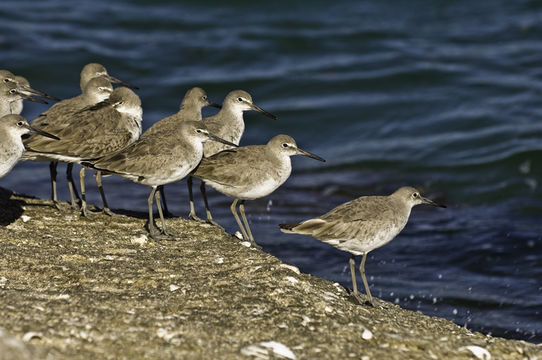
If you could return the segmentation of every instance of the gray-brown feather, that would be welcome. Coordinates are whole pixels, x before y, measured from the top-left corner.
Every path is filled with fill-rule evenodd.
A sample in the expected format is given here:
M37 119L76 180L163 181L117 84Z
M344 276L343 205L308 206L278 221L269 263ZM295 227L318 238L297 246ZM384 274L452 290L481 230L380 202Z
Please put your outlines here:
M255 173L273 175L279 165L274 163L274 158L268 156L264 156L265 150L265 145L253 145L220 152L210 157L203 159L199 166L193 174L193 176L206 180L214 181L221 184L234 186L251 184L261 179L253 174ZM248 171L239 171L239 164L244 169Z

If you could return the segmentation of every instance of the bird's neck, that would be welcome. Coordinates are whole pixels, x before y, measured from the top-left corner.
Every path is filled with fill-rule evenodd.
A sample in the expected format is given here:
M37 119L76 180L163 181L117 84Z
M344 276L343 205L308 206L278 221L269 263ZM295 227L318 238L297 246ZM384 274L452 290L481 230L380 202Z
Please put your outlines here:
M226 106L220 110L219 114L218 114L221 119L221 123L229 124L227 125L231 126L233 125L237 127L242 125L244 129L244 124L243 111L233 106Z
M201 109L198 105L181 104L180 108L176 115L178 116L182 116L184 120L195 121L200 121L202 120ZM187 118L189 116L192 118Z

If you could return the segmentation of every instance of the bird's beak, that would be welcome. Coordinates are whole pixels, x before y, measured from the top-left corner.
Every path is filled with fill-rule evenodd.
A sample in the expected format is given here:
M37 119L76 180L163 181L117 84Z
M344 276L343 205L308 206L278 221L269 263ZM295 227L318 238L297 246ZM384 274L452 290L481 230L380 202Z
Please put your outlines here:
M17 89L17 93L22 97L20 98L27 100L43 104L48 104L48 102L32 96L28 94L22 90Z
M110 75L107 75L107 77L111 83L119 84L123 86L137 90L139 90L140 89L136 86L129 83L123 81Z
M326 160L316 155L301 149L297 148L297 153L295 154L302 155L315 159L319 161L325 162Z
M29 125L28 124L28 129L32 132L34 132L43 136L56 140L61 140L58 137L42 130L35 128Z
M105 107L113 104L111 100L110 102L110 99L106 99L106 100L100 102L93 105L90 105L83 108L75 112L74 114L78 114L87 111L96 111Z
M18 90L22 93L29 96L33 95L53 100L58 101L62 100L56 97L52 96L51 96L41 91L37 90L25 85L18 85Z
M208 104L206 105L220 109L223 107L219 104L212 102L208 102Z
M210 140L216 141L233 147L237 147L239 146L231 142L225 140L221 138L210 133L208 133L208 136Z
M422 203L437 207L446 208L446 206L441 204L439 204L431 200L424 197L421 197Z
M252 103L248 105L250 105L251 109L261 113L266 116L274 120L277 120L277 116L274 115L264 110L258 106Z

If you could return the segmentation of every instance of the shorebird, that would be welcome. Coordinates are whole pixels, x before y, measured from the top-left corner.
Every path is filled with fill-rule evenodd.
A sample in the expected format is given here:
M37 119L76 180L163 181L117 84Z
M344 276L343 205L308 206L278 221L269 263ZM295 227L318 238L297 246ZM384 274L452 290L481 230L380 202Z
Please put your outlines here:
M245 239L249 240L256 246L252 233L245 215L244 204L245 200L252 200L269 195L287 180L291 173L291 155L304 155L320 161L325 161L323 158L298 148L294 139L287 135L276 135L265 145L244 146L236 149L223 151L207 158L204 158L192 176L199 178L218 191L234 199L230 209ZM244 223L244 227L237 214L236 207L240 199L239 209Z
M439 207L446 207L421 196L419 191L412 187L401 187L389 196L363 196L357 199L341 204L324 215L295 224L279 224L280 228L283 232L308 235L342 250L352 254L349 261L353 286L353 293L360 304L364 304L358 292L355 274L355 256L362 255L362 259L359 269L370 304L375 306L367 281L364 270L367 253L386 244L395 238L407 224L412 208L419 204L427 204Z
M138 183L152 187L152 189L147 201L148 207L148 229L150 236L154 239L173 239L172 235L167 232L162 210L159 192L155 192L159 186L178 181L187 176L201 161L203 154L203 142L210 140L222 142L232 146L234 145L209 133L201 121L184 121L169 131L163 131L143 136L137 141L116 153L105 156L95 161L83 162L83 165L91 167L101 171L121 176ZM152 208L155 199L162 224L162 230L157 229L154 223Z
M17 114L9 114L0 118L0 178L6 175L16 164L22 155L25 149L22 141L21 136L30 132L34 132L43 136L58 140L60 139L53 135L32 127L28 123L25 118Z
M98 76L87 81L82 93L78 96L60 101L32 121L32 125L45 131L58 132L73 123L74 114L79 111L88 106L96 104L107 99L114 90L108 78L104 76ZM57 193L56 182L57 169L58 161L51 161L50 157L35 156L38 154L25 153L22 158L23 161L50 161L50 172L52 195L52 200L56 207L60 209ZM72 173L73 163L68 163L66 174L67 176L71 202L72 207L77 208L75 197L80 199L73 181ZM30 136L22 141L26 144L33 142L33 135Z
M109 98L97 104L81 109L72 116L69 125L62 124L52 132L58 135L62 140L57 142L34 138L26 143L28 158L34 157L54 161L62 161L70 163L80 163L85 159L95 159L124 148L138 139L141 133L142 110L140 98L131 90L125 87L115 88ZM86 205L84 180L85 176L85 168L81 167L80 176L82 203L82 215L89 216ZM109 208L101 183L101 174L97 172L96 179L104 204L104 212L108 214L113 215Z
M183 98L178 112L159 121L152 125L142 136L147 136L160 131L169 131L178 126L181 121L202 121L202 116L201 111L204 106L209 106L221 108L221 106L213 102L209 101L208 97L205 91L197 86L188 90ZM166 201L164 191L164 187L160 186L159 188L165 213L168 214L169 212ZM189 185L189 197L192 199L192 189ZM192 200L190 206L193 206Z
M58 130L60 127L68 125L72 120L72 115L76 112L87 106L98 103L108 98L113 90L111 84L113 83L134 89L139 89L136 86L109 75L106 69L103 65L96 63L89 63L82 68L80 75L80 86L82 93L74 98L64 100L58 103L32 121L33 126L41 128L45 130L52 129ZM52 200L56 207L60 209L57 195L56 182L57 169L58 161L51 161L49 166L50 172L52 195ZM77 207L75 198L79 198L76 188L73 183L72 168L73 170L73 163L68 163L66 173L70 194L71 203L72 207ZM44 161L37 159L26 159L24 154L23 160Z
M252 96L247 92L243 90L235 90L228 93L223 102L222 108L216 115L206 118L203 120L209 131L226 140L238 145L244 132L245 126L243 116L244 111L253 110L259 112L272 119L277 120L276 116L264 110L260 107L253 103ZM213 142L208 142L204 144L204 157L209 157L230 147L224 144ZM217 225L213 219L208 204L205 187L205 182L201 182L200 190L204 200L206 211L207 222ZM189 217L195 220L200 220L196 215L192 195L192 180L190 176L187 181L189 190L190 200L190 210Z
M178 126L181 121L202 121L202 116L201 111L204 106L211 106L220 108L221 106L209 100L205 91L198 87L193 87L185 93L178 112L154 123L142 136L147 136L162 131L169 131Z
M18 114L15 112L17 108L16 104L22 99L40 103L47 104L47 102L32 96L26 95L23 91L19 90L16 84L10 83L4 83L0 82L0 117L11 114Z
M32 88L29 83L27 79L22 76L17 76L7 70L0 70L0 83L8 84L14 85L18 92L22 95L29 97L35 96L49 99L59 101L60 99L49 95L41 91ZM23 99L22 97L10 104L11 105L10 113L15 114L20 114L23 109ZM43 101L36 101L42 103L47 104L47 102Z
M80 87L82 91L83 91L87 84L92 78L99 77L104 77L108 79L112 83L116 84L136 90L140 89L138 87L130 83L121 80L108 74L107 69L103 65L96 63L89 63L83 67L80 76Z

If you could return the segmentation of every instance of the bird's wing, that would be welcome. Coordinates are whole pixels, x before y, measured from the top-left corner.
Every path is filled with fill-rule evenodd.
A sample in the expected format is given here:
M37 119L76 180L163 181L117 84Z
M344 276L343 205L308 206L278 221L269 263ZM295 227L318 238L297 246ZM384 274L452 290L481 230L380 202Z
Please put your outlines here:
M35 137L25 145L34 152L41 152L45 154L58 154L68 156L90 158L102 155L108 152L107 149L116 148L121 147L117 144L119 141L125 144L130 140L131 135L128 131L117 128L119 115L113 108L106 108L98 113L90 114L89 112L85 112L73 115L69 125L61 129L54 134L62 140L56 140L41 136Z
M251 146L222 151L208 158L204 158L196 170L192 175L203 180L213 181L225 185L234 186L239 183L244 184L252 176L251 173L265 167L265 161L260 160L263 159L258 156L259 150L259 146ZM242 165L248 171L239 171L239 165Z
M352 240L367 241L369 244L382 238L393 238L397 232L398 228L397 223L389 219L385 220L371 221L362 220L344 221L327 221L318 218L305 221L295 226L287 225L281 228L283 232L309 235L315 238L337 247L341 248L341 244L346 243Z
M172 147L157 143L156 140L160 139L156 136L147 136L129 145L123 149L99 159L93 163L95 168L119 174L128 174L146 177L148 175L146 165L153 164L153 168L159 168L170 162L174 154Z

